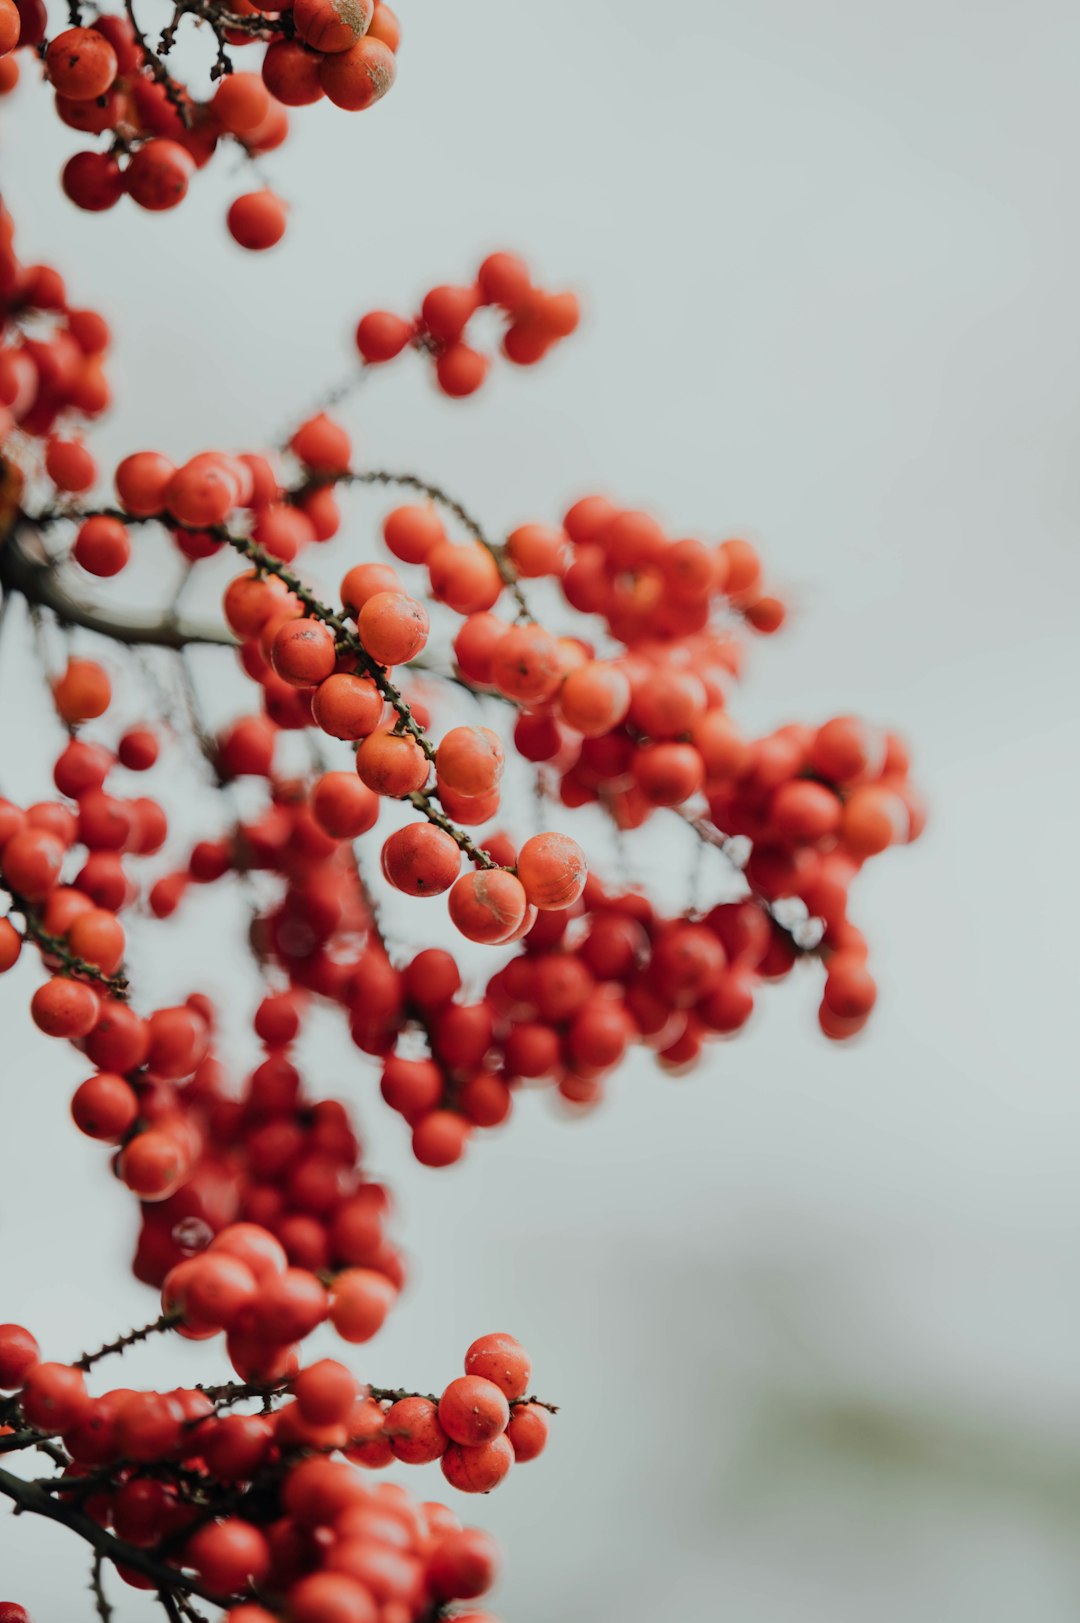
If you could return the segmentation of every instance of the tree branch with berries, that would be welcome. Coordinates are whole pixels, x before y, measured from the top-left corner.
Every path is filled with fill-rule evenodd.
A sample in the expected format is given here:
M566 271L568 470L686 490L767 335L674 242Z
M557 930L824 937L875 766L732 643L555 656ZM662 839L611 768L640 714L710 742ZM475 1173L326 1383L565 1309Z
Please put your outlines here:
M94 1610L107 1620L114 1583L140 1590L174 1623L221 1615L233 1623L491 1623L473 1605L495 1578L493 1542L446 1507L379 1476L391 1464L437 1466L453 1493L487 1493L544 1450L556 1404L533 1393L529 1356L508 1333L481 1334L439 1393L371 1383L370 1354L312 1359L304 1343L327 1324L348 1350L374 1341L406 1282L387 1189L365 1167L351 1106L308 1085L298 1045L315 1010L333 1009L423 1167L454 1165L542 1089L570 1116L597 1109L633 1050L671 1074L709 1068L754 1015L769 984L818 976L820 1033L842 1042L863 1030L878 994L849 898L866 862L919 836L925 817L901 738L845 713L752 736L736 717L750 647L783 629L785 610L744 538L672 532L650 514L593 494L502 532L436 481L369 463L336 410L315 410L276 449L212 448L184 460L137 446L104 473L86 435L109 405L107 320L73 302L58 270L19 258L10 214L0 209L0 582L6 632L36 650L56 725L52 796L31 802L8 758L0 803L0 973L31 969L30 1016L41 1035L73 1046L84 1070L69 1109L138 1210L133 1273L158 1299L142 1327L69 1359L16 1323L0 1323L0 1497L84 1541ZM285 138L288 108L323 98L358 111L390 88L399 30L389 7L374 0L298 0L288 9L184 0L155 44L130 6L47 36L40 0L0 0L0 94L40 58L61 120L104 144L68 162L62 185L82 208L172 208L223 141L260 156ZM356 323L354 368L336 403L409 355L449 401L478 393L495 365L533 367L578 327L574 294L543 287L518 255L494 252L469 282L432 287L409 314L370 309ZM224 1065L223 1010L174 974L175 1001L154 1007L139 970L203 887L222 886L246 913L254 986L243 1076ZM108 1385L111 1359L172 1336L209 1344L211 1380L163 1392ZM228 225L244 247L271 248L284 231L285 207L265 189L234 202ZM183 20L213 37L212 92L202 101L174 76L170 53ZM152 553L168 593L136 610L110 604L109 584L139 552ZM195 844L174 835L162 790L181 773L212 810ZM247 696L226 722L206 721L191 651ZM407 947L435 921L451 946ZM258 73L232 70L239 49L263 52ZM27 1623L24 1606L5 1601L0 1623ZM124 718L136 689L155 713Z

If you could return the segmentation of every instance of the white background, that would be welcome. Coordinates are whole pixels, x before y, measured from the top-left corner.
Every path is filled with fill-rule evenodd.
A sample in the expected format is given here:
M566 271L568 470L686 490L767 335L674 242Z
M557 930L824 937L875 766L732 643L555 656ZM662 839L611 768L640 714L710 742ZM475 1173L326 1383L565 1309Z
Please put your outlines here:
M534 1351L538 1385L564 1405L549 1454L467 1512L499 1534L508 1556L496 1607L510 1623L724 1619L728 1623L913 1623L928 1618L1065 1623L1080 1607L1076 1528L1080 1499L1080 1096L1075 1035L1077 903L1078 259L1080 18L1065 3L759 4L425 4L405 5L400 83L370 115L307 108L265 170L294 206L287 243L263 258L233 248L221 223L227 200L250 184L222 153L173 216L81 216L61 198L54 175L76 143L30 84L0 113L1 170L24 254L62 265L74 295L115 318L117 410L98 439L103 461L148 444L174 453L265 444L349 368L351 325L371 305L409 307L429 284L467 277L490 247L520 248L547 282L581 289L588 314L581 334L531 375L502 368L474 403L443 403L408 359L358 397L346 415L371 463L419 468L458 490L492 527L557 516L584 489L651 506L682 533L754 535L796 611L783 637L757 649L740 713L755 728L854 707L907 733L934 813L925 841L875 863L858 896L884 993L865 1040L839 1051L816 1034L814 975L768 995L750 1033L682 1081L629 1065L600 1113L574 1124L534 1100L451 1173L419 1170L338 1021L323 1022L308 1052L313 1083L363 1107L372 1161L399 1189L398 1230L417 1259L410 1297L356 1367L375 1380L443 1382L475 1333L510 1328ZM22 1011L35 978L28 963L4 986L0 1316L30 1323L52 1356L66 1356L152 1314L153 1298L126 1276L131 1207L66 1117L76 1058L38 1038ZM253 992L221 902L200 897L171 932L172 959L133 959L148 1004L210 980L241 1023ZM51 1623L89 1615L82 1550L66 1534L4 1522L0 1590ZM24 799L46 789L50 737L32 658L15 623L0 650L0 791ZM218 1367L214 1349L175 1349L126 1361L124 1379L199 1379ZM181 829L199 818L180 772L156 781ZM339 543L327 577L374 548L370 515ZM148 1615L150 1602L125 1594L120 1623ZM437 1496L433 1468L408 1481Z

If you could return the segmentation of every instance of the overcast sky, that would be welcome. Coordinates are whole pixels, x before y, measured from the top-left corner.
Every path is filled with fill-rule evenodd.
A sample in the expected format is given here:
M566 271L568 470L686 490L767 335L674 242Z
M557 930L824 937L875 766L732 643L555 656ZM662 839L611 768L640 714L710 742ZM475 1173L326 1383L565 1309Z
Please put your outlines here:
M360 394L345 413L368 462L429 473L459 493L492 528L557 517L585 489L650 507L682 533L753 535L795 613L783 636L756 649L738 712L752 728L854 708L907 734L933 811L925 841L875 862L857 893L883 995L865 1039L843 1051L818 1036L814 973L768 994L749 1033L676 1082L635 1061L588 1121L567 1122L538 1097L449 1174L419 1169L338 1020L322 1020L306 1049L313 1086L351 1098L369 1128L370 1158L399 1190L398 1231L417 1260L410 1296L357 1367L370 1378L443 1383L476 1333L505 1327L534 1350L537 1385L564 1406L547 1456L465 1511L503 1538L508 1562L495 1607L508 1623L652 1623L658 1615L733 1623L907 1623L936 1618L1067 1623L1080 1602L1075 1533L1080 1461L1080 1083L1076 1055L1078 513L1080 16L1066 3L755 4L581 0L574 7L406 2L399 84L370 115L306 108L265 170L293 207L287 242L269 256L244 255L224 235L224 207L251 183L221 154L173 215L82 216L63 201L54 176L77 142L29 84L0 113L0 164L23 255L60 264L74 296L114 318L116 410L98 437L103 461L151 444L172 454L265 444L350 368L354 320L370 306L410 307L430 284L468 277L489 248L518 248L547 283L581 290L583 330L533 373L501 368L474 403L444 403L409 359ZM98 1153L67 1121L76 1057L36 1036L23 1012L35 975L28 961L5 984L1 1317L27 1322L57 1358L152 1316L154 1299L126 1275L133 1214ZM229 896L198 898L172 931L172 956L134 960L148 1004L212 979L241 1024L254 994ZM87 1613L83 1552L73 1539L25 1520L4 1525L0 1593L30 1605L38 1623L66 1623ZM44 793L53 741L17 619L0 646L1 793ZM124 1379L201 1379L219 1364L207 1346L132 1356ZM158 785L181 832L213 815L174 758ZM370 507L335 545L326 578L374 548ZM204 661L199 676L222 715L246 701ZM147 1616L147 1602L121 1593L118 1623ZM435 1469L407 1476L427 1496L441 1492ZM125 704L146 711L154 697L128 683Z

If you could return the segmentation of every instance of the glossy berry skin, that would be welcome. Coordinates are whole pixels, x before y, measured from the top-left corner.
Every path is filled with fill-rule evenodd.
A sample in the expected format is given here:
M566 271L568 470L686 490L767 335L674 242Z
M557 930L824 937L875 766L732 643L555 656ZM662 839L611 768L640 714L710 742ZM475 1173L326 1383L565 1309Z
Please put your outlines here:
M286 207L276 195L267 189L241 195L230 205L227 215L227 224L230 234L241 247L253 251L265 251L280 242L286 232L287 218Z
M437 750L436 769L440 782L460 795L471 797L487 794L497 786L502 776L505 758L501 740L490 728L461 726L452 729L445 735Z
M292 1389L304 1418L313 1425L324 1426L343 1423L349 1418L359 1395L359 1384L349 1370L335 1360L326 1359L318 1362L301 1371L293 1382Z
M346 50L323 57L318 72L318 81L322 90L335 105L349 111L365 110L383 97L393 85L396 74L396 65L393 53L377 38L363 38Z
M298 34L305 44L322 53L329 54L349 50L368 31L374 12L374 0L295 0L293 11L294 23Z
M550 1428L549 1413L535 1404L519 1404L513 1409L506 1436L513 1449L516 1463L526 1463L538 1457L547 1445Z
M71 1103L71 1114L78 1128L89 1137L109 1143L120 1143L134 1123L138 1114L138 1101L132 1088L124 1077L105 1072L100 1072L82 1083L76 1090Z
M579 845L567 835L554 833L533 836L522 845L517 860L517 873L529 902L541 910L561 911L571 906L583 894L587 877L587 867L584 853Z
M501 1435L482 1445L472 1447L451 1443L442 1457L441 1468L448 1482L460 1491L468 1493L486 1493L492 1491L508 1474L514 1461L513 1449L506 1436Z
M394 1288L384 1276L370 1269L354 1268L343 1271L335 1280L330 1305L330 1320L342 1339L351 1343L360 1343L369 1340L381 1326L396 1295Z
M186 1548L186 1559L210 1588L219 1594L227 1595L262 1580L270 1567L270 1549L263 1532L240 1517L228 1517L221 1521L212 1523L195 1533Z
M90 1401L82 1371L57 1363L38 1363L28 1371L23 1382L21 1402L22 1413L30 1424L50 1433L67 1430L81 1418L88 1408Z
M115 51L101 33L91 28L71 27L54 36L45 54L46 71L57 92L74 100L85 101L104 95L116 77L118 64Z
M438 1406L425 1397L416 1396L399 1399L386 1411L385 1428L395 1458L409 1464L425 1464L440 1458L447 1448L449 1440L438 1418Z
M422 605L401 592L379 592L369 598L359 611L358 628L362 643L371 657L384 666L403 664L416 657L425 647L429 631L428 616Z
M427 1567L428 1581L437 1595L444 1600L465 1600L478 1598L493 1586L498 1570L498 1550L491 1536L477 1528L463 1528L445 1534L432 1550Z
M504 1333L493 1333L476 1339L469 1347L465 1356L465 1371L467 1375L481 1377L495 1384L511 1402L523 1397L527 1391L531 1377L531 1364L528 1356L515 1338Z
M18 1325L9 1323L0 1325L0 1391L13 1391L19 1389L32 1369L40 1362L40 1350L36 1341L29 1331Z
M362 781L377 794L399 799L423 789L429 775L429 765L419 745L410 736L378 730L363 740L357 752L356 767Z
M336 658L333 633L321 621L311 618L288 621L280 627L274 638L271 655L274 668L284 680L297 687L316 687L333 673Z
M186 194L195 163L185 148L175 141L167 139L155 139L148 142L133 154L125 175L127 193L138 206L150 212L166 211L178 205Z
M509 1422L510 1410L505 1394L495 1383L481 1376L465 1375L451 1382L440 1398L438 1410L440 1424L453 1442L472 1447L487 1443L504 1432Z
M382 851L382 863L384 875L395 888L411 896L435 895L447 890L457 879L461 864L461 853L454 839L447 833L433 825L416 823L397 831L387 839Z

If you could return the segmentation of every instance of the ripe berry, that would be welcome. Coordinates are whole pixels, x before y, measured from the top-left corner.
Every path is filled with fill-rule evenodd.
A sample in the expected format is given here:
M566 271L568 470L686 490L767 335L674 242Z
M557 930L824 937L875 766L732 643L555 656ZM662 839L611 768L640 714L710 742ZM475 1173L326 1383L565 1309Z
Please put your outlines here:
M587 737L600 737L622 723L630 706L631 693L629 680L619 667L604 661L588 661L567 674L558 695L559 712L566 724Z
M275 634L271 649L271 660L275 670L284 680L297 687L314 687L332 675L336 661L335 639L332 630L321 621L310 617L285 621Z
M136 204L149 211L165 211L179 204L186 194L195 165L190 153L176 141L156 138L149 141L133 153L125 174L127 192Z
M113 207L124 194L126 187L125 176L116 159L111 154L85 151L73 155L64 166L61 175L62 188L69 199L79 207L88 212L103 212Z
M390 312L376 311L361 317L356 330L356 346L363 360L370 364L378 364L392 359L402 352L410 342L414 334L412 324Z
M22 1388L21 1406L23 1414L29 1423L48 1433L67 1431L88 1411L90 1400L82 1371L60 1363L37 1363L26 1373Z
M329 736L349 740L359 740L375 730L384 715L385 703L371 679L348 673L334 673L319 685L312 700L312 712L317 723Z
M516 1463L525 1463L538 1457L544 1451L550 1430L548 1414L536 1404L518 1404L513 1409L506 1436L513 1449Z
M450 891L449 908L451 918L457 927L468 939L487 944L495 944L509 940L519 928L524 920L528 901L524 888L515 876L501 869L481 869L461 876Z
M323 1359L307 1367L293 1380L292 1391L306 1420L316 1425L329 1425L347 1420L359 1393L359 1383L349 1370L337 1360Z
M58 93L71 99L85 101L104 95L116 78L118 67L116 52L102 33L90 28L72 27L55 36L45 54L46 73Z
M76 562L90 574L104 578L116 575L126 566L131 554L131 542L127 527L117 519L104 515L89 517L79 527L73 549L73 556Z
M428 616L422 605L404 593L389 591L376 593L365 602L359 613L358 626L360 638L371 657L384 666L403 664L416 657L426 645L429 629Z
M241 247L254 251L263 251L276 245L284 237L287 221L286 205L271 190L263 189L242 195L231 204L227 213L227 225L230 233Z
M0 1324L0 1391L11 1391L20 1389L29 1373L40 1361L40 1350L36 1341L29 1331L16 1324Z
M376 793L393 798L401 798L423 789L429 774L429 764L421 748L411 736L378 730L363 740L357 752L357 770L363 782Z
M436 770L440 783L461 795L473 797L489 794L498 784L502 775L505 759L501 742L496 733L485 727L458 726L452 729L445 735L436 752Z
M467 1375L481 1377L497 1385L510 1401L522 1398L527 1391L531 1377L531 1364L528 1356L515 1338L504 1333L492 1333L476 1339L466 1351L464 1366Z
M295 0L293 15L296 31L305 44L322 53L329 54L347 51L367 32L374 12L374 0Z
M439 1421L451 1440L459 1444L475 1447L488 1442L505 1431L510 1417L509 1405L504 1391L492 1381L472 1374L459 1377L449 1384L440 1398L438 1408Z
M98 998L92 988L84 983L57 976L38 988L31 999L31 1015L34 1023L48 1036L71 1039L86 1037L97 1022L100 1007Z
M426 1397L414 1396L398 1400L386 1411L385 1428L394 1456L405 1463L414 1464L428 1463L440 1458L445 1451L449 1440L439 1421L437 1405Z
M517 860L517 873L529 902L541 910L562 910L571 906L583 894L588 872L584 853L576 841L565 835L557 833L546 833L531 837L521 848Z
M136 452L121 461L113 478L120 504L134 515L142 517L154 515L164 510L166 490L175 471L174 465L158 452Z
M138 1101L134 1092L124 1077L108 1072L100 1072L82 1083L76 1090L71 1103L71 1114L78 1128L89 1137L109 1143L120 1143L136 1120L138 1113Z
M551 698L559 687L562 677L559 647L555 638L541 627L533 625L513 626L506 631L493 650L491 669L492 682L507 696L524 703L539 704Z
M57 712L63 721L74 724L101 716L108 707L112 696L109 677L103 668L94 661L78 658L70 658L64 672L53 684L53 697Z
M464 1528L447 1531L438 1541L428 1557L426 1573L429 1584L441 1601L473 1599L487 1592L494 1583L498 1567L498 1550L490 1535L478 1529Z
M503 583L495 560L485 548L475 542L459 545L447 540L437 543L426 556L432 595L460 614L472 615L491 608L502 593Z
M323 412L304 423L295 431L290 441L290 447L303 463L314 472L330 474L344 471L348 468L352 452L350 439L346 430Z
M370 1339L381 1327L397 1293L390 1281L382 1274L366 1268L352 1268L340 1273L334 1281L329 1312L330 1321L343 1340L352 1343L361 1343Z
M324 93L336 105L347 110L364 110L383 97L393 85L396 73L394 54L377 38L362 38L348 49L323 57L318 70L318 81Z
M496 1436L490 1442L474 1447L451 1444L442 1457L441 1468L448 1482L460 1491L472 1493L486 1493L492 1491L507 1475L514 1461L513 1448L506 1436Z
M239 1517L231 1516L201 1528L195 1533L186 1546L185 1563L193 1568L209 1588L224 1596L262 1581L269 1569L271 1557L270 1547L264 1534L256 1527Z
M320 777L312 792L312 810L319 827L336 840L357 838L372 828L377 820L379 812L379 797L354 774L347 772L329 772Z

